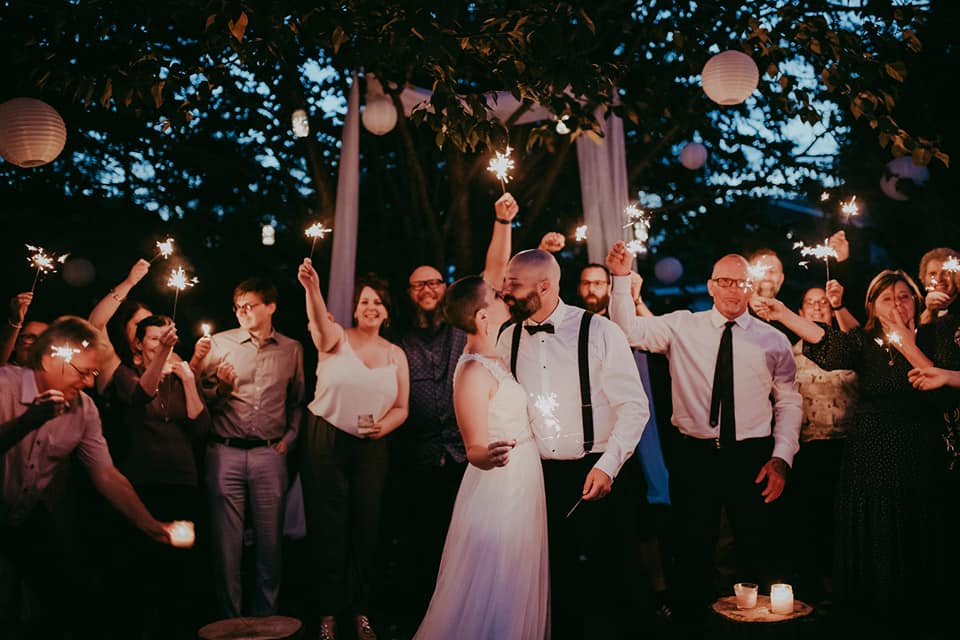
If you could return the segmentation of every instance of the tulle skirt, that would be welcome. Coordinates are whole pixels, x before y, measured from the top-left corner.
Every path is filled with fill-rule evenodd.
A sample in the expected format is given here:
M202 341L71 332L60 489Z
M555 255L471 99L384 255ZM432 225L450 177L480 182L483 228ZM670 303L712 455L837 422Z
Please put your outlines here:
M469 465L461 484L447 536L436 586L427 613L415 636L415 640L543 640L549 637L549 574L546 509L541 465L537 448L531 438L513 448L506 467L484 471Z

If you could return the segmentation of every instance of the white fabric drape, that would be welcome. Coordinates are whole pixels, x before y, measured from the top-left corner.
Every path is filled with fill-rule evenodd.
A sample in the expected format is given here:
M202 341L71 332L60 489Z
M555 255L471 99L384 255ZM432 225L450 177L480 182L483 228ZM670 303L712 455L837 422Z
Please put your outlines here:
M330 273L330 283L326 297L329 310L343 327L352 326L352 301L355 278L359 209L359 140L360 110L359 83L354 72L348 98L348 104L343 129L337 188Z
M584 222L588 227L587 239L588 257L590 261L603 264L610 246L618 240L624 239L624 225L626 221L624 210L629 203L629 192L623 124L620 118L612 114L605 120L600 113L596 118L603 125L604 137L599 143L585 135L579 136L576 143L581 188Z

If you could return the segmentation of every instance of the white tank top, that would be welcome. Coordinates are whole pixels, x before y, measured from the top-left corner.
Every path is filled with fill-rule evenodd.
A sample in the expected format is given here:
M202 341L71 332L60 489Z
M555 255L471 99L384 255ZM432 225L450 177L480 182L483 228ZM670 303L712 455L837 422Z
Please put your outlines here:
M314 399L308 406L309 411L315 415L323 418L339 429L354 436L358 436L358 417L367 414L372 415L375 422L380 420L396 402L398 391L396 370L398 365L393 361L392 349L389 364L383 367L369 368L357 357L345 335L336 353L320 361L316 369L317 385Z

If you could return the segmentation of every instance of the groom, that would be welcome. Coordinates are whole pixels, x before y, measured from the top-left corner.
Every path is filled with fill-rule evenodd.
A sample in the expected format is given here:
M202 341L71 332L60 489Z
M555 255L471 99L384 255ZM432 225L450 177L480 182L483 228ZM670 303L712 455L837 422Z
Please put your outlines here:
M600 637L600 631L586 635L585 618L603 625L602 637L628 637L636 634L636 617L623 615L637 604L629 589L619 586L639 583L639 566L632 546L635 542L636 498L626 477L614 488L614 480L638 444L649 415L647 401L632 353L621 330L609 320L563 303L559 298L560 267L552 255L539 249L517 253L509 263L502 293L515 323L502 331L497 350L528 394L528 411L543 463L549 527L552 629L554 639Z

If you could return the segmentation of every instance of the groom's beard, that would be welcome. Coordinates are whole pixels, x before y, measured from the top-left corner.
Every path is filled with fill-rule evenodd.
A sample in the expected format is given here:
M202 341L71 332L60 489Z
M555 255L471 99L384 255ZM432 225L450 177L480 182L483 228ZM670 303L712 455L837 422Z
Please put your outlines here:
M508 306L512 322L521 323L541 309L541 302L539 297L535 291L523 298L517 298L510 294L503 295L503 300Z

